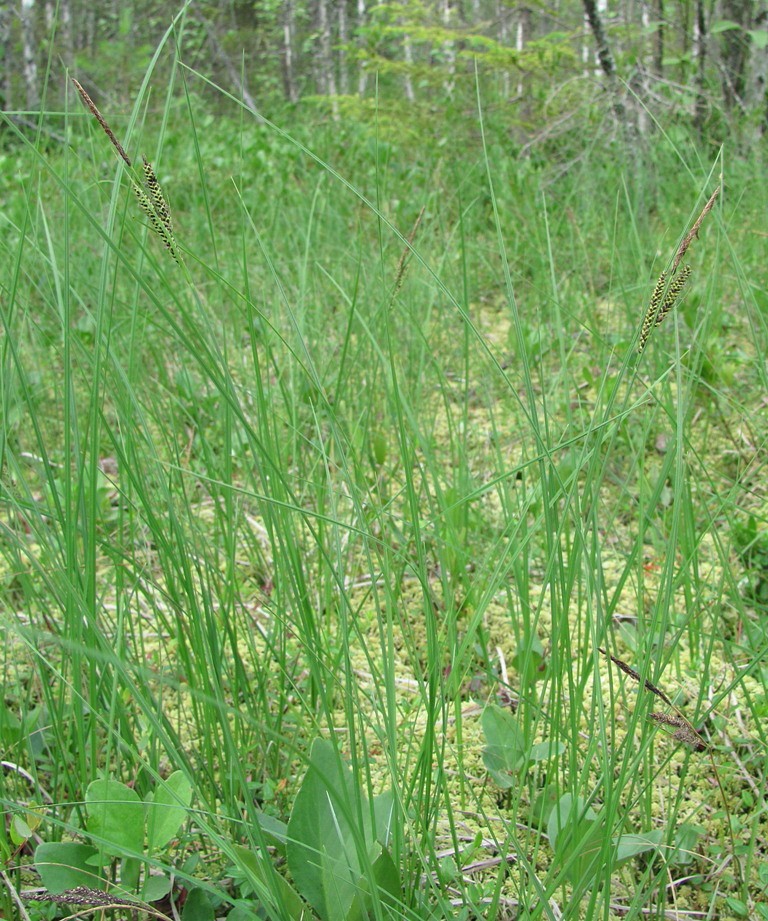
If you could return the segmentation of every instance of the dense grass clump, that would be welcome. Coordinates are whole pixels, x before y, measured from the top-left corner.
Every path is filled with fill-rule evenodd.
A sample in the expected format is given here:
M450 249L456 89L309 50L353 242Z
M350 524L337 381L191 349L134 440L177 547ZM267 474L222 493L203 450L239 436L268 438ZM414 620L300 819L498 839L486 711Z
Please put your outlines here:
M718 917L766 917L768 647L765 584L766 284L761 238L766 192L745 163L702 152L693 139L659 129L634 154L584 138L573 161L505 149L505 126L476 108L462 146L434 145L412 125L380 132L364 116L327 129L306 107L279 124L259 123L223 93L215 120L195 92L199 76L187 71L159 111L148 104L149 79L131 114L88 111L74 94L65 116L68 143L54 148L16 133L2 167L0 600L5 644L1 847L6 912L41 919L72 907L142 901L157 916L256 918L640 918L714 910Z

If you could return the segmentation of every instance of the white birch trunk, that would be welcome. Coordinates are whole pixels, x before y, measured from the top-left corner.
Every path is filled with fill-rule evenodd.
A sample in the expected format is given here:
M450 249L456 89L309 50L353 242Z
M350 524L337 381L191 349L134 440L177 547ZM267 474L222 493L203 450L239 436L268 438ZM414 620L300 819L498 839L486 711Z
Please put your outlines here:
M365 0L357 0L357 23L359 30L365 25L366 11ZM360 67L358 75L358 93L363 96L367 87L367 74L363 63Z
M498 24L498 40L501 45L506 46L509 44L509 28L508 21L509 9L500 0L496 0L495 9L496 20ZM510 76L509 71L505 70L501 73L502 86L501 90L503 98L507 99L510 95Z
M347 52L348 34L346 4L346 0L338 0L338 13L337 17L338 25L339 51L338 50L339 66L339 88L342 95L348 95L349 91L349 76L347 58Z
M453 94L455 82L455 63L456 59L455 55L454 44L452 41L447 41L443 46L449 77L444 85L446 93L450 98ZM442 18L444 26L449 27L451 23L451 15L450 0L442 0Z
M321 93L329 96L331 100L332 115L334 120L338 120L338 109L337 90L331 50L331 22L328 10L327 0L318 0L318 25L320 40L319 73L319 89Z
M298 93L295 76L294 45L295 21L295 9L293 0L284 0L282 13L283 23L282 57L284 90L286 98L292 103L296 103L298 99Z
M404 79L404 87L406 99L412 104L415 100L415 96L410 69L413 64L413 51L411 41L409 36L406 33L403 38L403 50L404 60L407 66Z
M37 46L34 33L34 0L21 0L21 10L20 14L21 24L23 60L23 73L26 90L27 109L32 110L38 107L39 99L38 79L36 58Z

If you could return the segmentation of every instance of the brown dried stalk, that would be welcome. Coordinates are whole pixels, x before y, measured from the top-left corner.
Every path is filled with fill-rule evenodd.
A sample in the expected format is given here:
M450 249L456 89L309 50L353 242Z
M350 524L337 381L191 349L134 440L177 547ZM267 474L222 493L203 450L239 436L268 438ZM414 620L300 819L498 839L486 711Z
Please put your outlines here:
M98 122L121 157L130 168L133 164L122 146L92 100L89 95L75 78L71 78L74 85L86 105Z
M674 273L685 255L694 237L697 237L701 224L706 216L712 208L720 191L719 185L715 190L706 204L689 232L681 243L675 256L672 268L672 272Z

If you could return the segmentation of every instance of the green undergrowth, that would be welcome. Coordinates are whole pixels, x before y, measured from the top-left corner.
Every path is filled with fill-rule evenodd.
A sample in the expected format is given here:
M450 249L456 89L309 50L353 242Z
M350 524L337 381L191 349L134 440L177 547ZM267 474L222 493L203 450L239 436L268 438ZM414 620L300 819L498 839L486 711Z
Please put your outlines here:
M163 104L150 95L151 69L132 113L103 113L135 163L146 154L170 203L179 264L137 206L127 169L75 92L63 117L66 145L8 130L2 164L0 600L5 651L2 794L6 818L0 834L4 911L36 919L139 898L159 916L185 918L642 918L714 910L718 918L768 917L766 520L766 271L761 251L765 188L751 166L661 125L634 155L586 136L573 160L509 151L502 119L476 105L462 145L438 144L373 120L314 124L308 112L264 125L222 92L217 116L202 99L203 78L179 63ZM690 248L691 279L673 311L637 355L639 332L654 283L717 185L722 195Z

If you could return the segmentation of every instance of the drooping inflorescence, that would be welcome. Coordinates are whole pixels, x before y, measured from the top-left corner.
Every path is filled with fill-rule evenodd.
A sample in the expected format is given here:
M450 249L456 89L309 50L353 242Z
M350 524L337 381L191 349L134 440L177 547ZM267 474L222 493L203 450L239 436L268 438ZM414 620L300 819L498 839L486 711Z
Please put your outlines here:
M665 296L664 291L667 279L667 272L662 272L659 277L654 288L642 325L638 347L638 353L642 353L654 326L659 326L669 312L673 307L691 275L691 266L687 263L681 271L671 282Z
M173 231L170 209L159 184L153 167L147 159L143 156L143 166L146 190L137 183L133 182L133 187L141 208L149 219L152 229L158 234L176 262L180 263L180 257L177 249Z
M681 271L679 275L672 280L668 291L657 317L654 325L659 326L667 314L672 308L687 282L692 270L690 265L686 264Z
M132 181L133 190L137 197L140 207L149 219L152 228L160 237L176 263L182 264L174 236L169 206L159 184L153 167L146 157L143 157L144 188L136 180ZM84 102L108 137L114 148L130 169L134 165L107 122L91 98L78 81L73 78L73 83Z

